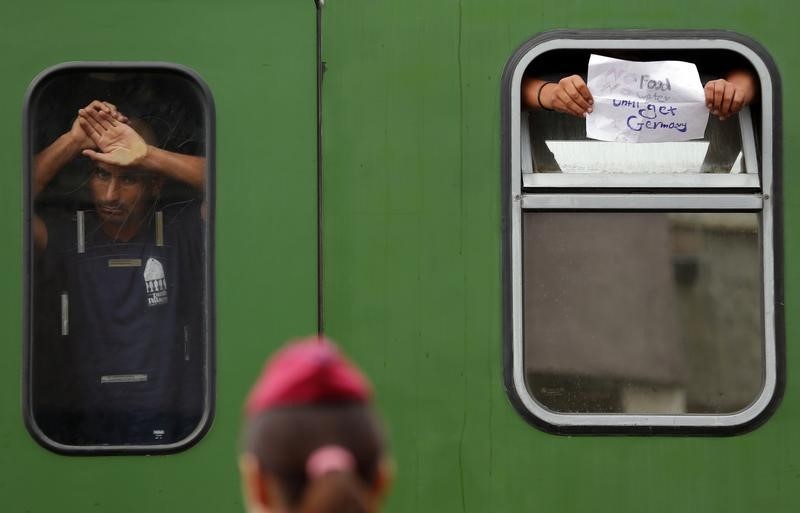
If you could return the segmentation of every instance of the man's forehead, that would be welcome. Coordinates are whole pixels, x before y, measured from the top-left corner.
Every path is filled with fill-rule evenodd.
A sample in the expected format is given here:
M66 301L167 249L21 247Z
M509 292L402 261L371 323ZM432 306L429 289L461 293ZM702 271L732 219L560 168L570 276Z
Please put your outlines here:
M123 176L132 177L138 179L145 179L153 177L151 172L138 169L126 169L103 163L97 163L91 168L92 173L104 172L109 173L115 176Z

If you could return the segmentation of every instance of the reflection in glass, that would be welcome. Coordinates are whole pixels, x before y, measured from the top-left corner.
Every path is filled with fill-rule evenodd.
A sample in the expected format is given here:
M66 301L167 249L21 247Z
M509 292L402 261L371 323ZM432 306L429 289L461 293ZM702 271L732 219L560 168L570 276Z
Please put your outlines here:
M35 90L29 103L31 154L33 273L31 279L31 316L29 416L48 440L66 446L154 446L177 443L198 429L207 412L208 374L206 321L203 312L207 310L205 201L206 99L196 83L183 75L168 71L146 73L135 71L93 72L64 69L45 78Z
M595 173L618 174L638 173L643 174L725 173L734 174L747 173L742 156L742 140L738 115L723 122L712 116L709 120L704 139L698 141L632 144L589 140L585 136L585 120L553 112L538 111L530 116L533 171L539 173Z
M524 362L528 389L541 405L556 412L653 414L732 413L747 407L760 393L763 380L763 326L761 300L762 276L759 249L759 221L757 213L623 213L525 212L524 217Z

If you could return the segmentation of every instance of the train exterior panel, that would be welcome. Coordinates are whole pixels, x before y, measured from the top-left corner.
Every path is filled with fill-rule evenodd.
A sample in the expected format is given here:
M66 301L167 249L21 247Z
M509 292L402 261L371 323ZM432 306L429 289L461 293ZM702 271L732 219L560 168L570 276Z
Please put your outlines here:
M2 227L6 242L0 248L4 341L0 354L0 494L5 512L241 511L236 460L242 398L265 357L286 339L317 331L319 322L372 376L380 408L387 418L398 474L386 511L753 512L794 512L800 504L800 443L800 397L796 391L798 324L793 312L800 299L797 259L800 204L795 198L799 107L792 87L798 80L800 36L793 23L793 3L781 0L767 5L749 1L641 3L637 2L410 1L329 0L322 10L320 27L312 0L124 2L86 1L73 5L53 1L0 6L0 50L5 66L0 92ZM565 436L545 432L527 422L511 404L504 386L501 97L503 68L518 47L536 35L554 29L721 29L739 33L760 43L775 60L782 84L783 202L785 329L785 391L771 418L750 432L729 436L622 434ZM24 208L22 112L27 87L47 67L73 61L164 61L193 68L210 87L216 113L215 253L216 391L214 424L201 441L182 453L150 456L64 456L43 449L26 431L22 413ZM317 153L317 28L325 69L321 93L321 155ZM321 205L322 252L318 248L317 206ZM323 170L318 192L318 162Z

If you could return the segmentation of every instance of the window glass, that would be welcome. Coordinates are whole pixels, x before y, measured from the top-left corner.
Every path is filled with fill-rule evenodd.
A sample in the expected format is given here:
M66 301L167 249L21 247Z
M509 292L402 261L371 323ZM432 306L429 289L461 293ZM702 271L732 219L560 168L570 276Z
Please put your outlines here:
M524 214L524 356L527 385L534 398L549 409L560 412L661 414L710 413L732 413L743 409L758 397L763 384L764 357L762 343L763 322L760 305L762 289L758 215L754 213L629 213L530 212Z
M33 86L27 109L31 221L30 242L31 262L27 400L29 428L45 445L61 450L88 448L99 450L174 448L188 442L208 425L211 408L210 340L208 312L212 307L209 285L209 168L211 112L210 97L190 72L168 68L86 66L60 68L47 74Z
M700 173L736 174L748 172L742 157L742 137L738 115L723 122L710 117L704 139L680 142L640 143L635 144L619 142L596 141L586 138L584 120L554 112L538 112L530 116L533 154L533 171L537 173L603 173L614 174L637 173L645 174Z
M525 179L525 186L563 186L580 185L582 178L573 175L602 174L610 178L592 184L597 186L722 187L758 187L758 170L755 146L746 142L753 142L753 117L761 112L758 102L753 102L739 113L723 120L710 115L703 138L689 141L649 143L602 142L586 138L586 123L583 118L544 110L533 110L523 115L525 155L531 163L523 163L523 168L534 175ZM678 60L696 64L702 84L724 77L731 70L744 70L754 75L752 65L739 54L725 50L710 51L686 50L677 51L604 49L592 50L559 49L545 52L532 60L524 72L529 77L556 82L575 73L585 80L589 57L592 53L632 61ZM673 180L662 175L684 175Z

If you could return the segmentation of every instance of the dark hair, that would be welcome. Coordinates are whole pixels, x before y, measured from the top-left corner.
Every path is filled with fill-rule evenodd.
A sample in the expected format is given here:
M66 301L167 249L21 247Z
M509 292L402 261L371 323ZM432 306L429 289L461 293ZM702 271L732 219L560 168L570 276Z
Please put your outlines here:
M366 513L368 509L368 491L375 482L385 443L383 431L373 409L362 403L335 403L318 405L290 406L271 409L251 419L245 427L244 439L246 451L254 455L258 461L261 472L275 477L290 507L299 513ZM329 445L336 445L348 450L356 463L353 472L331 472L310 480L306 470L307 459L316 449Z

